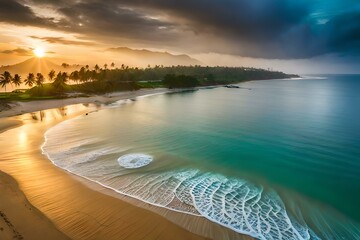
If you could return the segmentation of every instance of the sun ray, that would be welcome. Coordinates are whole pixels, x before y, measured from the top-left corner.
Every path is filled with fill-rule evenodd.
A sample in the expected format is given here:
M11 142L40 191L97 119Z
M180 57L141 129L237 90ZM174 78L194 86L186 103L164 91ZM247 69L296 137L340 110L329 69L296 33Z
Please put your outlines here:
M45 56L45 51L41 48L38 47L33 50L35 56L39 58L41 58Z

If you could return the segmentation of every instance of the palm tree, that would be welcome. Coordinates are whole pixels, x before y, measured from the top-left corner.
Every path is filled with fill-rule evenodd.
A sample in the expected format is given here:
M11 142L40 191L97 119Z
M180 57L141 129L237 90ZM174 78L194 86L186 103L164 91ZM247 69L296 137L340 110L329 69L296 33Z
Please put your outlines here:
M49 80L52 82L55 76L55 71L53 70L51 70L48 75L49 76Z
M112 69L113 68L115 67L115 63L113 61L111 64Z
M12 82L15 86L19 87L21 85L22 81L21 80L21 76L17 74L15 74L13 80L12 78Z
M36 78L36 84L39 88L41 86L42 88L45 79L42 73L37 73Z
M0 85L3 87L5 87L5 94L6 92L6 85L12 82L12 77L10 73L11 72L5 71L4 73L0 75Z
M71 72L71 73L69 77L70 79L78 83L79 78L80 79L79 75L79 71L75 70L77 71Z
M36 78L36 82L35 82L37 86L38 90L38 95L40 95L40 87L43 87L43 84L45 79L43 75L44 74L38 73L37 72Z
M105 71L106 70L108 66L105 62L104 67Z
M54 87L58 90L60 90L63 95L63 93L64 89L66 85L66 83L68 80L68 74L65 72L59 72L56 77L54 82L53 83Z
M96 72L98 72L100 68L97 63L94 68Z
M86 68L82 67L81 68L79 72L79 79L81 82L85 82L86 80Z
M32 87L35 83L35 77L33 73L29 73L27 77L24 81L25 85L29 85L27 86Z

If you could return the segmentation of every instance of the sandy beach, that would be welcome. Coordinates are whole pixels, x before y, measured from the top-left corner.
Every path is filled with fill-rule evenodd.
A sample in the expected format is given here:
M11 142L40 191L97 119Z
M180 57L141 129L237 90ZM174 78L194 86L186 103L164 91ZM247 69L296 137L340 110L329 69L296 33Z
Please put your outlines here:
M163 93L169 91L165 89L154 89L117 93L105 96L96 96L88 98L80 98L19 103L16 107L0 113L0 143L1 147L0 158L0 169L7 174L0 173L0 184L10 185L12 190L1 190L0 209L5 218L0 219L1 226L4 230L0 232L6 240L10 234L18 234L26 239L39 239L36 234L49 234L47 239L188 239L253 239L239 234L211 222L205 218L188 215L153 206L131 198L120 195L110 190L75 176L56 167L41 153L40 147L44 141L43 136L47 129L64 120L92 111L100 109L103 104L144 95ZM3 223L7 219L11 222L13 229ZM11 196L15 191L18 197ZM44 229L37 233L37 229Z
M24 194L20 190L18 185L15 180L5 173L0 171L0 239L52 239L56 240L65 239L69 239L66 235L59 231L48 218L47 218L27 200Z

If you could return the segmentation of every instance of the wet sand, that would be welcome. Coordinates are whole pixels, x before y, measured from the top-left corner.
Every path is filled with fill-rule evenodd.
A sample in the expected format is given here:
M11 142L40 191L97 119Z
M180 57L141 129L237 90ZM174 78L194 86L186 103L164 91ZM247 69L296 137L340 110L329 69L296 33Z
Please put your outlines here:
M22 122L18 120L13 119L1 118L0 119L0 133L12 128L16 127L22 124Z
M9 121L20 121L24 124L8 130L0 134L0 169L14 178L18 183L19 187L40 215L44 214L43 220L51 225L43 227L57 233L56 227L65 235L59 235L60 239L66 239L66 235L72 239L253 239L234 232L209 221L202 217L192 216L153 206L131 198L119 195L113 191L75 176L56 167L41 152L40 147L44 140L43 136L46 130L58 123L67 119L101 108L101 106L93 104L87 105L80 104L27 114L7 119ZM26 227L32 226L32 221L21 222L26 211L21 210L20 206L27 207L22 203L18 203L11 197L6 201L19 206L12 220L17 231L21 234L26 232ZM5 207L4 211L7 217L9 210ZM29 236L35 236L30 231ZM0 175L3 180L5 175ZM136 96L129 94L131 98Z

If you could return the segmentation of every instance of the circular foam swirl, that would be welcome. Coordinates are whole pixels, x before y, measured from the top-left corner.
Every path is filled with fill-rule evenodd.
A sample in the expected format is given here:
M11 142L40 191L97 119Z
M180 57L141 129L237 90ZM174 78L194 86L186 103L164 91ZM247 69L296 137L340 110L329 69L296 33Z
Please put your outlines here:
M153 159L153 157L149 155L143 154L128 154L120 157L118 160L119 165L125 168L133 169L142 167L148 165Z

